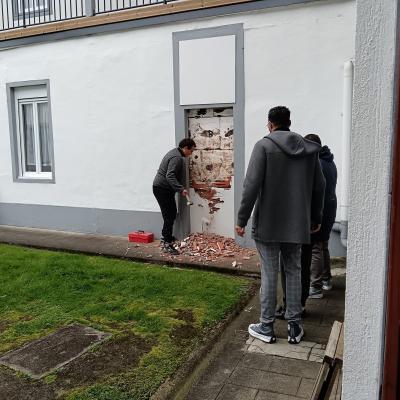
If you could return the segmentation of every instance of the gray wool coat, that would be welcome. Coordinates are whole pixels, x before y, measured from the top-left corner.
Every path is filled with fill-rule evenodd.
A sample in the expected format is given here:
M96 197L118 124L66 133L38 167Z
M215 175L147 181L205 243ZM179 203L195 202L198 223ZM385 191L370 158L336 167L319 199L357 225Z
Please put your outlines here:
M244 184L241 204L238 213L237 225L245 227L249 219L254 206L252 234L254 240L265 242L310 243L310 234L311 224L321 224L322 217L325 183L318 156L318 152L322 148L317 144L307 140L297 133L286 131L273 131L269 135L258 141L254 147L248 167Z

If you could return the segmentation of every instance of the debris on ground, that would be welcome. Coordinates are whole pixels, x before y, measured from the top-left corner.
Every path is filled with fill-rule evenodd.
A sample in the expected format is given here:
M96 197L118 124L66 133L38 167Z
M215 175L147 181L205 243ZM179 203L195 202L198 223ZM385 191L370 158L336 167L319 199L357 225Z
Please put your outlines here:
M232 267L239 268L242 264L241 260L248 260L256 254L256 250L239 246L233 238L228 238L220 235L214 234L195 233L175 244L175 248L179 251L181 256L187 256L195 258L199 261L217 261L221 259L232 258Z

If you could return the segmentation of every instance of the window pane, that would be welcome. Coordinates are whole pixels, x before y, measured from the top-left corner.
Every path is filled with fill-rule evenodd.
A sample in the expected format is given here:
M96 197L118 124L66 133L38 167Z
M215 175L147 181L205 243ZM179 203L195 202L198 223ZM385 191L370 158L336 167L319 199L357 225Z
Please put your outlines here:
M43 10L45 8L46 4L46 0L36 0L35 6L37 10Z
M35 143L34 140L34 134L33 111L33 104L22 104L22 136L24 143L25 170L28 172L35 172L36 170Z
M38 103L38 116L39 136L40 144L41 166L41 172L51 172L50 142L49 138L48 113L48 103Z

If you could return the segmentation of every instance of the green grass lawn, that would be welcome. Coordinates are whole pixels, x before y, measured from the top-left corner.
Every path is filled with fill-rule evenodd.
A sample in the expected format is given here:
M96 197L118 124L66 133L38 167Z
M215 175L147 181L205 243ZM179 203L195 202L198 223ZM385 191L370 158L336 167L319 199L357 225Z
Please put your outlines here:
M208 330L224 317L237 303L250 284L247 280L208 272L185 269L177 269L108 258L39 250L0 244L0 354L53 331L62 326L78 322L113 334L111 341L122 341L128 337L143 345L138 360L116 372L106 372L97 379L77 380L74 385L60 371L45 378L43 383L68 400L109 400L148 399L157 389L182 363ZM115 355L111 354L103 362L111 362ZM102 344L92 352L100 351Z

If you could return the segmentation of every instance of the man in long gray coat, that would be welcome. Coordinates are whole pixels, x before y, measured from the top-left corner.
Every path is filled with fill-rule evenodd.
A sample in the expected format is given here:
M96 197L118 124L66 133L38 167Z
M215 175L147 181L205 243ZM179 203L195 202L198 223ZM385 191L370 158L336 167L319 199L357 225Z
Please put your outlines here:
M286 275L286 285L287 306L285 318L288 322L288 342L294 344L299 343L304 334L301 322L301 244L310 242L310 232L317 231L320 227L322 217L325 183L318 157L320 146L313 142L306 140L300 135L290 131L290 111L287 107L280 106L270 109L268 116L268 127L270 134L257 142L253 150L245 179L241 204L239 208L236 231L242 237L254 206L252 235L261 259L261 287L260 292L261 314L260 323L249 325L249 334L268 343L276 342L273 326L275 318L279 256L283 258Z

